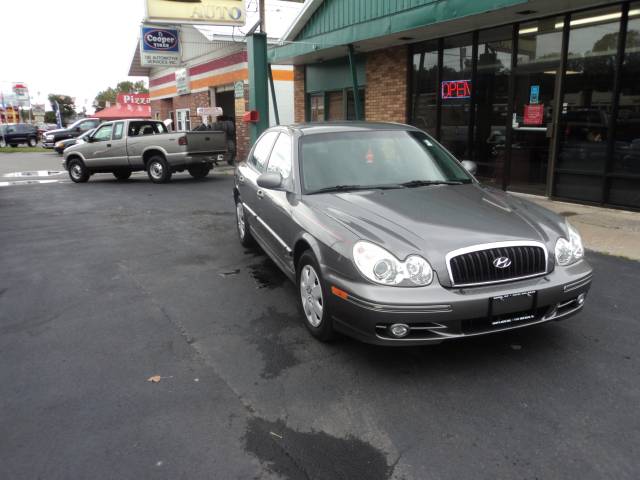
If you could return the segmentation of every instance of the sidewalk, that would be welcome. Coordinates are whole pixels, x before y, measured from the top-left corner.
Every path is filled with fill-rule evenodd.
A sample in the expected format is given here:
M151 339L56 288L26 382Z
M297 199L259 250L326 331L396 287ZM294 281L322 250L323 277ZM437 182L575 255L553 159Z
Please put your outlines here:
M550 200L544 197L524 194L514 193L547 208L568 218L571 224L575 226L581 234L586 248L598 252L627 258L640 261L640 213L620 210L589 206Z

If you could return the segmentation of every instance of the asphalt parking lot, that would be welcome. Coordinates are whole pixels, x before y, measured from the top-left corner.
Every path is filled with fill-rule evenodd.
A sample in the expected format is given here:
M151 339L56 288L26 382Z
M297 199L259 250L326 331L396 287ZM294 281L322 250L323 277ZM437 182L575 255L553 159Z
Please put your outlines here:
M640 356L638 352L640 263L591 253L596 277L584 312L568 321L508 333L420 348L381 348L343 338L332 344L319 344L307 334L296 305L296 289L259 250L244 250L236 239L231 176L214 174L201 182L182 174L166 185L154 185L141 175L120 183L108 175L94 176L88 184L76 185L59 176L49 184L12 184L0 189L0 479L132 478L206 479L487 479L637 479L640 471ZM4 156L0 173L19 170L19 158ZM57 159L48 154L28 165L47 165ZM146 381L158 374L159 384Z

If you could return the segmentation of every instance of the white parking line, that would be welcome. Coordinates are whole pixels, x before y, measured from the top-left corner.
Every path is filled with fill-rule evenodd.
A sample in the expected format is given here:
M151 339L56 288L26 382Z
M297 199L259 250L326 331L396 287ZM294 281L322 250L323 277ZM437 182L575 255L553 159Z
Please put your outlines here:
M23 185L38 184L61 183L61 180L52 180L54 179L48 180L26 180L18 181L0 182L0 187L15 186Z
M63 171L58 171L42 170L34 171L14 172L2 175L3 177L10 178L33 177L41 177L58 176L67 172Z

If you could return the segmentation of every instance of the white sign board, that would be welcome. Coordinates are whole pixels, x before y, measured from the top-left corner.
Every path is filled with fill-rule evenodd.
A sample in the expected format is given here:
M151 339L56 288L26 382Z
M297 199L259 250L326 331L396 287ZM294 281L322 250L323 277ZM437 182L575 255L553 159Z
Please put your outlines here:
M182 68L175 71L175 75L177 91L178 95L184 95L190 93L190 86L188 70L186 68Z

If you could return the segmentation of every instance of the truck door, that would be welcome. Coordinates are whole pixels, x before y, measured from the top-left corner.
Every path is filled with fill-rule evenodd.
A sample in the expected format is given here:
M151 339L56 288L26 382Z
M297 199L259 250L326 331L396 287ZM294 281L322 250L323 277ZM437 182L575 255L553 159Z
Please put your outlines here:
M111 156L113 165L117 167L123 166L121 167L129 166L126 144L126 139L124 133L125 123L124 121L114 122L111 145Z
M96 130L87 146L84 150L85 156L85 162L89 168L106 167L112 166L112 156L111 151L112 143L113 123L105 123Z

